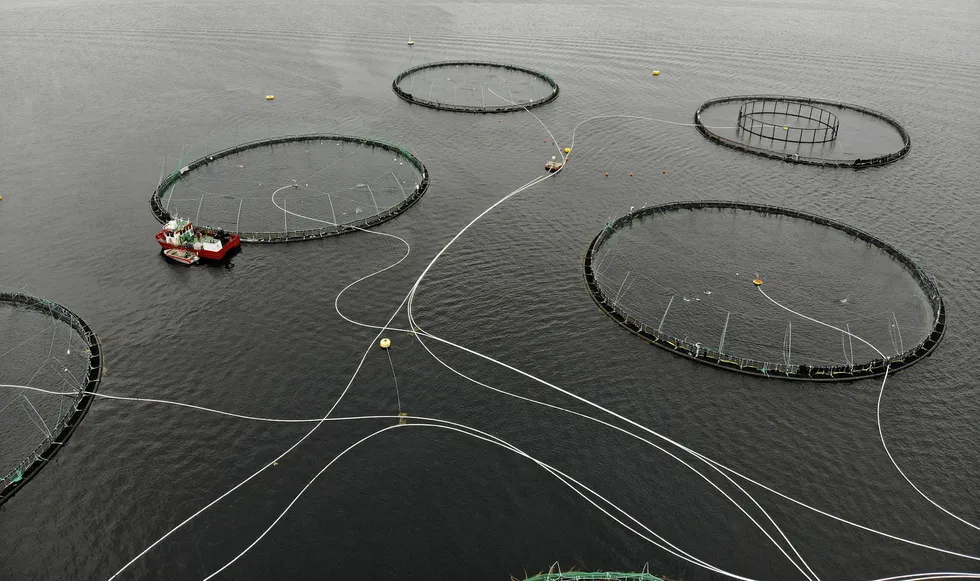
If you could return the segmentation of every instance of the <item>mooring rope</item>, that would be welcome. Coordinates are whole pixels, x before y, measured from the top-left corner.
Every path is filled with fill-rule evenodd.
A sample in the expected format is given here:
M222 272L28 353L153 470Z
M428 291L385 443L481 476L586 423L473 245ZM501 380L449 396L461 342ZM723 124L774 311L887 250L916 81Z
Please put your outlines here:
M980 527L951 512L926 495L916 484L911 481L895 460L886 443L883 433L881 418L881 404L890 368L890 361L886 367L877 401L876 412L876 423L882 447L892 464L906 482L921 496L938 509L957 520L976 530L980 530ZM794 315L845 334L863 343L871 348L884 360L888 361L888 357L872 344L861 337L835 326L804 315L781 304L773 299L763 290L761 286L757 286L759 292L775 305Z

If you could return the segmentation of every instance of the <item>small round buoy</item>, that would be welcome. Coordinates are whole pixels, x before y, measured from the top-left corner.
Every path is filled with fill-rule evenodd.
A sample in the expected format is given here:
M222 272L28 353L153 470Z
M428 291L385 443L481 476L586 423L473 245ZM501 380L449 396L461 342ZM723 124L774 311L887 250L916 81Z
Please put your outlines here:
M609 175L607 171L605 174L605 177L609 177L607 176Z
M663 174L666 174L667 173L666 170L663 170Z
M1 194L0 196L0 200L2 200L3 199Z
M633 177L633 173L631 171L629 174L630 177Z
M783 126L783 129L788 131L789 127L788 129L788 126Z
M267 95L266 98L266 100L270 101L275 99L275 96L273 95Z
M564 151L566 154L571 152L571 148L570 147L566 147L565 146Z
M391 342L389 338L382 338L379 343L380 347L383 349L387 349L391 346Z
M754 285L758 286L762 286L763 285L763 281L761 280L762 279L757 277L752 281Z
M652 73L653 76L658 76L660 75L660 71L658 70L653 70Z

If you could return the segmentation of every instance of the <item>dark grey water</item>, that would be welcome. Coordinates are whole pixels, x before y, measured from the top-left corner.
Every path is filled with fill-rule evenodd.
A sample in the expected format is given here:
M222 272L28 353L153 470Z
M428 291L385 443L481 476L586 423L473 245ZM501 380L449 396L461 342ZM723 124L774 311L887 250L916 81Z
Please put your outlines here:
M668 3L649 7L570 3L555 17L552 6L498 3L6 2L0 7L0 275L4 284L30 284L84 317L101 335L110 368L102 389L110 393L179 400L235 412L296 419L324 414L341 395L373 333L344 322L334 311L334 296L352 281L395 261L404 253L399 241L359 234L309 244L245 248L233 269L183 269L162 262L152 235L157 229L146 202L166 157L240 126L266 127L271 135L328 130L408 144L433 175L420 204L381 228L405 238L413 247L408 259L396 268L355 287L338 302L347 317L381 325L443 244L494 201L541 174L554 139L529 115L454 115L410 106L391 93L390 80L408 66L426 58L494 58L549 72L563 88L559 100L535 112L564 146L575 126L594 116L631 115L687 123L707 98L749 93L795 94L862 104L889 113L903 123L913 137L912 153L896 164L864 172L790 166L713 145L692 128L619 117L580 124L568 170L514 197L476 224L435 265L422 283L414 307L417 321L427 330L527 371L654 429L817 508L886 532L959 552L980 553L980 533L938 511L916 494L883 454L875 420L879 383L816 388L742 378L673 358L625 334L595 308L582 283L581 260L588 242L609 218L642 204L676 199L732 198L824 213L880 236L908 253L936 277L947 299L951 329L934 357L889 380L882 401L883 431L895 456L913 482L947 509L976 524L979 514L976 204L979 171L970 153L978 131L976 90L980 49L974 3L821 2ZM324 473L269 535L223 574L223 578L505 578L549 566L651 570L695 580L711 575L633 536L537 466L472 438L418 428L388 431L341 458ZM4 578L105 578L179 523L296 442L308 426L260 424L155 404L97 401L65 451L1 511L0 570ZM601 492L684 551L743 576L776 580L802 577L749 520L716 491L674 460L616 431L467 383L441 366L414 339L394 333L391 353L404 409L491 431ZM382 425L352 421L326 425L270 469L161 543L120 577L201 579L245 549L334 455ZM822 579L873 579L921 571L980 571L977 562L907 545L850 527L753 487L749 488ZM334 414L337 416L398 411L385 354L374 348ZM522 376L437 343L435 354L471 377L506 390L584 411L586 407Z

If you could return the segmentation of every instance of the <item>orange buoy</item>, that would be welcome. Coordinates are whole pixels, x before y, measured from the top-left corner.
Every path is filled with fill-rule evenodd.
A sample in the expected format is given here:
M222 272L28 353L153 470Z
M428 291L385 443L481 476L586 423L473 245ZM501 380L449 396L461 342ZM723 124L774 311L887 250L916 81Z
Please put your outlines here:
M631 171L629 175L631 178L633 175L633 174Z
M666 170L663 170L663 174L666 174L667 173Z
M609 174L608 173L607 171L605 174L605 175L607 178Z

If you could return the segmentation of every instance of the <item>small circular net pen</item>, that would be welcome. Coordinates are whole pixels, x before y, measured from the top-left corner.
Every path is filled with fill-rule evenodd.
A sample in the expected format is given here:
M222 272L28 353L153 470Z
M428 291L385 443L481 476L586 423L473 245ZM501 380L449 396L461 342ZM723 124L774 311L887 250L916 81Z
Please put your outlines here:
M588 246L584 264L585 282L594 301L617 324L648 342L683 357L719 368L762 377L809 381L845 381L878 376L903 369L930 355L943 338L946 326L945 305L936 284L907 255L875 236L835 220L787 208L728 201L685 201L640 208L609 222Z
M266 243L289 242L323 238L373 227L397 216L417 202L428 189L429 175L424 164L404 147L369 138L331 134L303 134L260 139L210 151L207 144L204 150L181 156L175 169L164 176L150 198L151 211L162 224L177 216L190 220L198 226L237 233L244 243Z
M558 84L547 74L520 66L498 63L462 60L464 61L444 61L422 64L403 71L392 81L392 90L401 98L408 102L439 110L474 113L500 113L518 111L544 105L556 99L560 90Z
M103 357L99 339L87 323L62 305L20 290L0 290L0 388L0 504L6 502L40 471L66 443L88 410L102 377Z
M860 168L884 165L905 157L911 149L910 136L900 123L884 113L862 106L833 101L776 95L727 96L710 100L701 105L695 113L695 125L700 133L712 141L738 150L788 162L821 166Z

